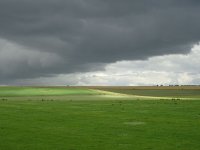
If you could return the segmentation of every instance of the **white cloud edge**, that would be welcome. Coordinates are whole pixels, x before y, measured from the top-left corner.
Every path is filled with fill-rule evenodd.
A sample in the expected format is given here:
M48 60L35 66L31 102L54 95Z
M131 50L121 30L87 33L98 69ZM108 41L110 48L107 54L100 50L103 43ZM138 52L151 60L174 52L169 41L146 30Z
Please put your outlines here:
M104 71L100 71L83 73L61 74L57 75L53 77L42 77L34 79L17 80L15 84L36 85L125 85L129 86L134 85L155 85L159 84L166 85L172 84L189 85L200 85L200 60L199 62L200 54L200 44L195 44L192 49L190 53L186 55L182 54L177 54L160 56L152 57L147 60L129 61L120 61L115 63L109 64L106 66Z

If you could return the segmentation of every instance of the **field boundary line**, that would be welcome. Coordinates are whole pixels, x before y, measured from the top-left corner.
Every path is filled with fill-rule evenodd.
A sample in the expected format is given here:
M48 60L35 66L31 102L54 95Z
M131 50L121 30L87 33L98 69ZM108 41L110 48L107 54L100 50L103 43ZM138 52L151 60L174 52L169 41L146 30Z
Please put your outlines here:
M95 89L89 89L103 94L110 96L109 95L113 96L122 97L136 98L140 98L153 99L170 99L172 98L166 97L160 97L146 96L135 95L127 94L120 93L107 91L103 90Z

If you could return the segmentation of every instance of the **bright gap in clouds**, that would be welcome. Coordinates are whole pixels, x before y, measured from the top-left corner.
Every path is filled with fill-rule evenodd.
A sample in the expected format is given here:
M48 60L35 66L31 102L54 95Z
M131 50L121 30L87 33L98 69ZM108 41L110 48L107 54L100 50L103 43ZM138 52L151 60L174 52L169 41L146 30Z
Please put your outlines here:
M197 44L192 48L190 53L186 55L180 54L168 55L152 57L147 60L141 61L143 60L137 61L120 61L115 63L109 64L106 66L104 71L91 72L85 73L62 74L52 77L42 77L34 79L17 80L15 84L38 85L128 85L126 86L135 85L151 85L164 84L162 85L177 84L184 85L189 84L200 85L200 60L199 62L200 54L200 44Z

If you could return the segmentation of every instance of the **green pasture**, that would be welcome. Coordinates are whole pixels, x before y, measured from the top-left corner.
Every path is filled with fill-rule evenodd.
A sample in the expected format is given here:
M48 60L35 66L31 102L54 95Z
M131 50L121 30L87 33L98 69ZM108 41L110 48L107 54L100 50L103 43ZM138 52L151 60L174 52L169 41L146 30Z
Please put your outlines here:
M154 100L155 94L151 98L145 97L139 97L124 92L105 90L96 90L78 87L0 87L0 150L200 150L200 102L197 95L194 101L192 95L189 100L158 98ZM174 94L169 96L178 96Z
M94 94L92 95L98 94L97 92L87 89L81 88L77 88L59 87L0 87L0 97L10 97L27 96L53 96L70 95L89 95Z

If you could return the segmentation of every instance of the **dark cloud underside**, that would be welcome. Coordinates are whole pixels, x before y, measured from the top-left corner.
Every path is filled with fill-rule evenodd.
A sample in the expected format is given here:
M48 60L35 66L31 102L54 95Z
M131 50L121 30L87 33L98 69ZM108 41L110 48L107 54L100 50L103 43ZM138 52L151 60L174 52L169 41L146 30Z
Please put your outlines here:
M13 50L14 49L6 50L0 45L0 74L1 82L12 79L21 78L30 78L65 73L80 72L103 69L103 65L113 62L123 60L135 60L146 59L153 56L160 55L182 53L188 53L192 45L200 40L200 1L196 0L142 0L16 0L0 0L0 38L6 41L23 48L23 50L19 49Z

